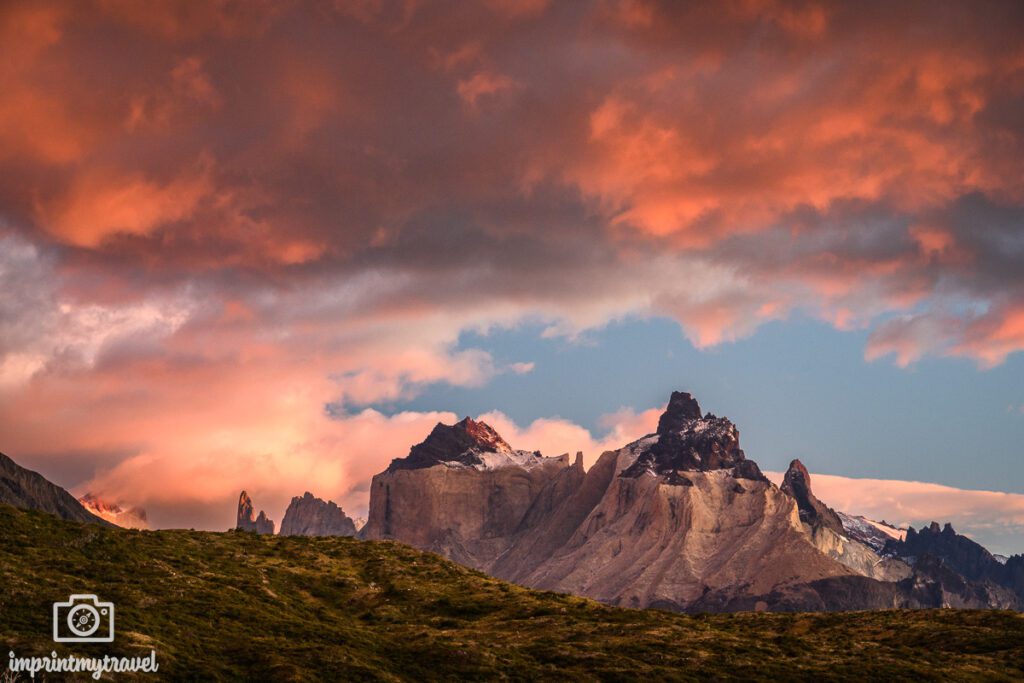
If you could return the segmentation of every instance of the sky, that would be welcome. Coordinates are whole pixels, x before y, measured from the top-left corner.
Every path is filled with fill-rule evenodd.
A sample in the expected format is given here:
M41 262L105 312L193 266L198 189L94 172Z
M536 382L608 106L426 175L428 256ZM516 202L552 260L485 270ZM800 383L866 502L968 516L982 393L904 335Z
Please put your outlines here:
M148 509L154 525L228 528L242 487L278 521L290 497L309 490L358 514L365 510L368 480L442 421L484 416L516 447L596 456L651 431L671 389L692 391L706 409L736 421L748 456L775 472L797 456L849 511L917 525L939 516L1002 552L1024 552L1024 141L1024 8L1018 3L653 2L648 0L425 2L11 2L0 10L0 450L65 487Z

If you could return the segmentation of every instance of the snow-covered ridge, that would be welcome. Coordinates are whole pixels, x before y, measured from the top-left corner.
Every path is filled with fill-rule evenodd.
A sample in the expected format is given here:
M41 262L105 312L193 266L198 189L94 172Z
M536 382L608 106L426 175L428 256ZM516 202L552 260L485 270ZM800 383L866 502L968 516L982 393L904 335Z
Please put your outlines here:
M862 516L856 516L837 511L844 528L853 539L865 544L877 552L881 551L889 540L904 540L906 536L906 529L900 529L889 524L868 519Z
M467 464L456 461L445 461L444 465L451 468L470 468L481 471L495 470L510 467L519 467L528 469L556 458L544 458L538 451L508 450L503 449L499 451L481 452L476 450L470 451L480 461L473 464Z

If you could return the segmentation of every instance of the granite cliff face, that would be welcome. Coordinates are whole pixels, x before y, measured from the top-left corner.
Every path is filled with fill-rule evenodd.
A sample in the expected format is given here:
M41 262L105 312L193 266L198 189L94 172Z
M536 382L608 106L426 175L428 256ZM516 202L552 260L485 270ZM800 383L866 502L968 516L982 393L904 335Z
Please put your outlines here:
M262 510L259 512L258 516L254 516L254 507L252 501L247 492L243 490L240 495L238 504L236 529L243 531L254 532L258 534L265 534L270 535L274 534L275 525L273 521L268 518Z
M406 461L397 461L373 480L369 517L363 538L391 538L441 553L453 559L523 585L579 594L618 605L686 610L699 603L714 608L743 596L762 596L782 585L855 575L855 571L817 551L801 523L796 502L764 478L755 462L745 459L735 424L702 412L690 394L674 393L655 433L605 454L585 473L579 455L571 465L567 456L545 459L534 453L514 450L490 428L468 420L453 426L438 425L424 443L413 447ZM752 602L756 608L771 608L769 601Z
M546 459L536 452L515 450L487 425L467 419L454 425L437 425L427 438L373 479L368 522L359 535L371 539L395 539L526 586L577 594L618 605L687 611L879 609L905 607L1019 607L1024 589L1024 557L1011 558L1004 564L949 529L910 532L835 511L813 495L809 471L797 459L792 462L780 488L768 481L740 447L739 431L730 420L703 413L692 395L674 392L655 432L604 455L586 472L579 454L571 464L567 455Z
M540 453L514 450L488 425L468 418L454 425L438 424L424 442L413 446L407 458L393 461L388 469L372 478L369 517L359 535L369 539L395 539L423 549L434 551L467 565L487 570L528 527L543 520L547 512L533 506L555 505L551 499L554 491L572 485L565 483L583 477L582 462L570 465L567 454L556 458L543 458Z
M872 543L875 538L867 529L882 535L882 526L865 520L861 523L850 517L838 513L818 499L812 491L810 474L800 460L793 460L785 474L781 490L796 502L801 523L812 544L823 554L851 569L858 575L891 582L905 579L912 575L911 567L901 560L883 556L879 552L881 547ZM845 519L852 525L847 527Z
M711 609L740 595L761 595L781 584L851 574L851 570L817 552L805 536L793 501L769 482L736 477L731 469L707 470L674 470L661 475L649 471L634 477L626 474L645 445L640 442L603 455L587 475L586 487L599 492L594 505L588 509L562 544L538 563L525 562L516 567L500 566L497 575L534 587L581 594L615 605L685 610L702 601ZM585 488L582 496L573 496L555 513L555 517L570 516L562 511L589 507ZM769 604L754 604L753 608L767 608Z
M20 466L7 456L0 452L0 503L24 509L37 510L52 514L66 520L109 525L110 523L85 509L69 492L45 479L42 475Z
M356 536L356 524L332 501L325 501L307 492L301 497L293 497L285 513L280 530L280 535L313 536Z

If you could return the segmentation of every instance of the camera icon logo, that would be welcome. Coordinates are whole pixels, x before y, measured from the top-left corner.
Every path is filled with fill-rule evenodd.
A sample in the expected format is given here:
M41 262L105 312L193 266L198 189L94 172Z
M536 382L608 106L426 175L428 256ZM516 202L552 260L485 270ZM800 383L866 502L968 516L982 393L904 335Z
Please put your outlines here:
M70 596L67 602L54 602L53 607L53 638L55 642L74 642L83 643L114 642L114 604L109 602L100 602L96 595L88 594L76 594Z

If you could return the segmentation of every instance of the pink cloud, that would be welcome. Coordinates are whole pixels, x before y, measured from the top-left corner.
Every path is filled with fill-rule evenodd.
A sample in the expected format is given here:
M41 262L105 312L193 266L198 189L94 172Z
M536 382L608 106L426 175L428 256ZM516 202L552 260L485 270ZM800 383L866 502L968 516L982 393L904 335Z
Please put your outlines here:
M735 2L720 6L639 0L556 7L547 1L462 3L441 14L420 3L348 2L312 10L304 4L95 1L90 3L4 3L0 10L0 204L4 217L0 258L0 430L10 451L116 452L140 459L98 476L127 492L150 461L155 471L208 472L213 496L227 496L229 464L266 462L292 484L282 460L326 451L331 431L323 408L405 398L432 382L479 387L501 372L526 372L528 362L502 366L480 349L458 349L460 334L532 323L576 341L588 330L630 317L669 316L700 349L742 339L767 322L805 313L843 329L869 330L865 357L908 365L926 356L959 356L993 368L1024 348L1020 227L1024 211L1024 145L1018 108L1024 85L1019 9L1011 3L930 13L906 4L881 14L838 3ZM556 418L509 430L546 451L585 449L588 459L645 431L645 412L631 430L605 440ZM318 456L339 496L366 478L329 466ZM365 415L351 429L377 423Z
M167 510L161 518L152 519L156 526L172 526L187 518L213 529L229 528L234 522L234 506L239 490L245 490L279 523L290 498L308 490L323 498L338 502L352 515L366 514L371 476L386 468L393 458L406 456L409 446L422 440L439 420L450 424L458 418L452 413L400 413L390 417L371 410L332 420L315 411L298 396L291 396L276 412L276 418L255 417L224 424L203 436L191 430L175 443L160 439L152 449L129 458L78 487L141 506Z
M458 82L457 87L458 94L470 109L475 109L478 105L479 101L515 87L516 83L509 77L484 71L480 71L467 78Z
M54 204L42 210L41 222L59 238L77 246L96 247L107 237L114 234L146 235L163 224L184 220L192 216L199 202L211 192L208 173L201 162L192 174L174 179L166 183L160 183L138 175L118 176L97 170L92 170L77 177L67 194Z
M531 362L517 362L510 364L509 369L516 374L530 374L535 368L535 363Z
M935 349L911 326L891 325L867 352L872 358L894 353L902 365L933 352L967 356L994 366L1024 345L1012 315L1022 284L1012 276L997 288L987 278L999 242L948 220L958 200L978 195L997 206L1021 205L1019 129L1012 122L1012 100L1024 87L1024 59L1011 34L1012 10L998 7L914 17L910 8L871 21L841 4L740 2L716 12L694 5L645 1L583 5L573 12L551 12L549 2L469 4L447 23L419 4L349 3L328 20L301 8L258 3L241 10L223 2L200 8L176 2L142 13L131 3L107 0L94 6L10 4L0 16L0 36L11 58L0 70L0 171L0 200L16 228L42 244L55 240L78 248L75 266L109 278L142 263L162 278L186 282L200 274L213 281L208 297L242 271L261 270L283 290L321 286L311 274L388 268L415 281L403 294L405 307L451 305L446 296L425 301L421 292L441 279L467 284L495 305L552 318L552 330L596 326L629 314L671 314L698 347L744 338L766 322L801 310L845 329L878 326L883 317L916 309L955 310L960 326L969 319L951 298L968 298L968 309L1004 309L1003 321L985 320ZM736 286L714 295L643 276L639 264L657 255L677 274L706 267L731 273ZM510 243L557 258L581 291L550 287L524 259L503 261ZM467 233L443 255L421 243L431 221L466 227ZM309 38L301 61L290 49L296 29ZM108 49L92 54L88 32L101 29ZM929 29L908 37L901 28L910 18ZM121 44L137 51L129 63L117 56ZM871 209L892 220L868 241L880 219ZM756 60L745 50L758 35ZM491 277L494 265L510 277Z

